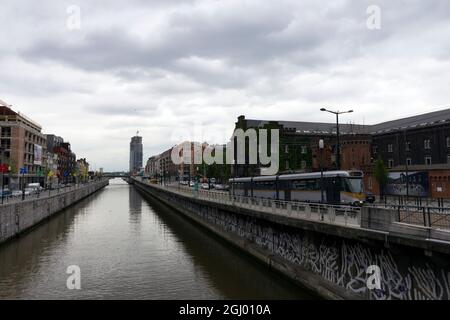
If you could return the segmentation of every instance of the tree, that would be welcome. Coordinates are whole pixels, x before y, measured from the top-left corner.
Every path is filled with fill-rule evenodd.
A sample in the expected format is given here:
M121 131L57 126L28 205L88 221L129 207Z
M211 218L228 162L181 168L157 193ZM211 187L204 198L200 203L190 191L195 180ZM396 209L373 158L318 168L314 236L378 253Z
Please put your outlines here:
M9 159L6 161L10 168L11 168L10 171L11 174L16 174L18 173L18 169L16 165L13 163L11 159Z
M389 173L388 170L381 159L378 159L375 165L374 174L374 175L379 185L380 191L380 197L383 197L383 191L388 182L388 177Z

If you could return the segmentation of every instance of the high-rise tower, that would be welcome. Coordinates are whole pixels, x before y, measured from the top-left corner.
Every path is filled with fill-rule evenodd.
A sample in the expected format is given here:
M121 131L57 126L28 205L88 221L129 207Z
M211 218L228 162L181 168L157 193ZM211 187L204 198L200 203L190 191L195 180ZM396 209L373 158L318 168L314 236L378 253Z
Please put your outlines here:
M129 164L130 174L135 174L139 172L142 168L143 166L143 150L142 137L141 137L137 135L131 138L130 147L130 162Z

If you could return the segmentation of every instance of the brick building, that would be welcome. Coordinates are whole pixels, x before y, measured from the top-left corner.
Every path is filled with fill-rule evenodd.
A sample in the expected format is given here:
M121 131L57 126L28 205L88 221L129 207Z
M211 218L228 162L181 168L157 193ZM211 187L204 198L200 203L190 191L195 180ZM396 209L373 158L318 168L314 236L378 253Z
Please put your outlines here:
M158 155L153 156L148 159L145 168L145 174L147 177L156 179L160 180L165 179L165 181L170 181L177 180L179 175L178 166L173 163L171 157L172 147Z
M247 130L252 128L259 132L260 129L278 129L280 138L279 145L279 173L295 173L315 171L320 170L321 158L321 151L319 149L319 140L323 139L325 144L323 152L323 166L324 170L331 170L336 168L336 123L330 123L255 120L247 119L241 115L235 125L235 129ZM367 127L362 125L348 124L340 124L341 142L341 158L349 159L341 163L341 168L346 168L350 169L357 166L362 161L366 162L370 160L370 146L368 143ZM234 176L246 176L259 175L260 169L258 165L240 164L235 163L232 170ZM357 152L364 150L364 156L360 156L356 159ZM248 155L246 155L246 161L248 164ZM235 160L237 156L235 151Z
M196 164L194 160L194 149L201 150L203 152L207 145L206 143L190 142L184 142L179 145L185 145L191 149L190 163L182 163L178 165L174 164L171 157L173 148L168 149L160 154L152 156L148 159L145 168L145 175L149 177L158 179L162 177L169 181L188 181L201 174L202 168L202 164ZM183 150L181 150L179 156L183 157Z
M450 198L449 194L450 184L448 180L450 165L450 109L438 111L382 123L371 127L372 143L372 156L373 160L381 159L389 169L392 176L399 173L408 178L409 194L414 193L412 189L418 181L412 181L413 177L421 173L428 178L421 182L422 188L427 190L422 196ZM393 181L389 183L397 185L398 195L406 195L406 179L398 181ZM370 171L366 174L370 178ZM379 190L374 190L377 194Z
M439 197L449 197L450 181L448 181L450 161L450 109L438 111L372 125L340 124L341 140L341 170L363 170L366 190L378 194L380 188L374 176L374 163L379 159L383 161L390 170L390 186L387 190L406 193L406 176L410 188L423 188L422 196ZM336 123L328 123L255 120L246 119L241 115L235 125L235 129L280 129L279 164L279 174L300 172L319 171L322 163L324 170L332 170L336 168ZM242 165L234 164L232 168L233 176L251 176L259 175L259 167L255 165ZM325 141L325 147L323 151L318 148L318 142L321 138ZM419 181L424 185L418 185L417 177L427 176ZM245 159L248 163L248 154Z
M49 153L56 155L57 167L56 176L59 181L70 182L74 181L73 176L76 172L77 168L76 154L71 150L71 145L69 142L65 142L63 138L52 134L47 134L47 149Z
M42 127L38 124L21 113L13 111L6 103L0 100L0 126L1 130L0 151L0 159L2 163L6 164L11 168L10 173L6 179L5 184L9 184L9 178L13 179L10 184L18 185L17 179L21 168L25 168L27 173L19 176L24 178L25 182L38 182L45 166L46 156L46 137L42 132Z

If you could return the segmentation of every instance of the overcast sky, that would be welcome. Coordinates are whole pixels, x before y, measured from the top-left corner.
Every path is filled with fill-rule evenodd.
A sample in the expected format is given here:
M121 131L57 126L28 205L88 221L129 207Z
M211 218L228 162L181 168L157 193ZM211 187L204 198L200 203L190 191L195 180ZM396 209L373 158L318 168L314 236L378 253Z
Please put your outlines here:
M68 139L79 157L87 157L93 167L109 170L128 169L130 138L138 129L144 140L144 160L185 139L199 139L214 143L223 143L231 134L237 117L242 114L249 118L300 121L333 121L331 115L318 111L322 106L342 109L354 108L355 113L342 118L341 122L373 123L445 108L450 105L450 0L349 1L287 0L268 1L224 0L197 1L155 0L62 1L1 0L0 17L0 98L42 125L45 133L53 133ZM380 29L375 28L374 11L366 11L373 4L381 9Z

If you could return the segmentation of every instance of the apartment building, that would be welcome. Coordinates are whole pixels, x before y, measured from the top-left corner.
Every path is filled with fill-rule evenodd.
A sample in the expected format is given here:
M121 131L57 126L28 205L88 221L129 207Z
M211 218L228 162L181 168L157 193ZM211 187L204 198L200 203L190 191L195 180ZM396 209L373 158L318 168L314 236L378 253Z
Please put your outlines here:
M0 158L2 163L9 165L10 169L11 177L15 177L21 172L26 181L37 181L36 179L42 176L44 171L46 158L46 148L47 144L46 137L42 132L42 127L34 121L19 112L13 111L9 105L0 100L0 126L1 130L0 147Z

